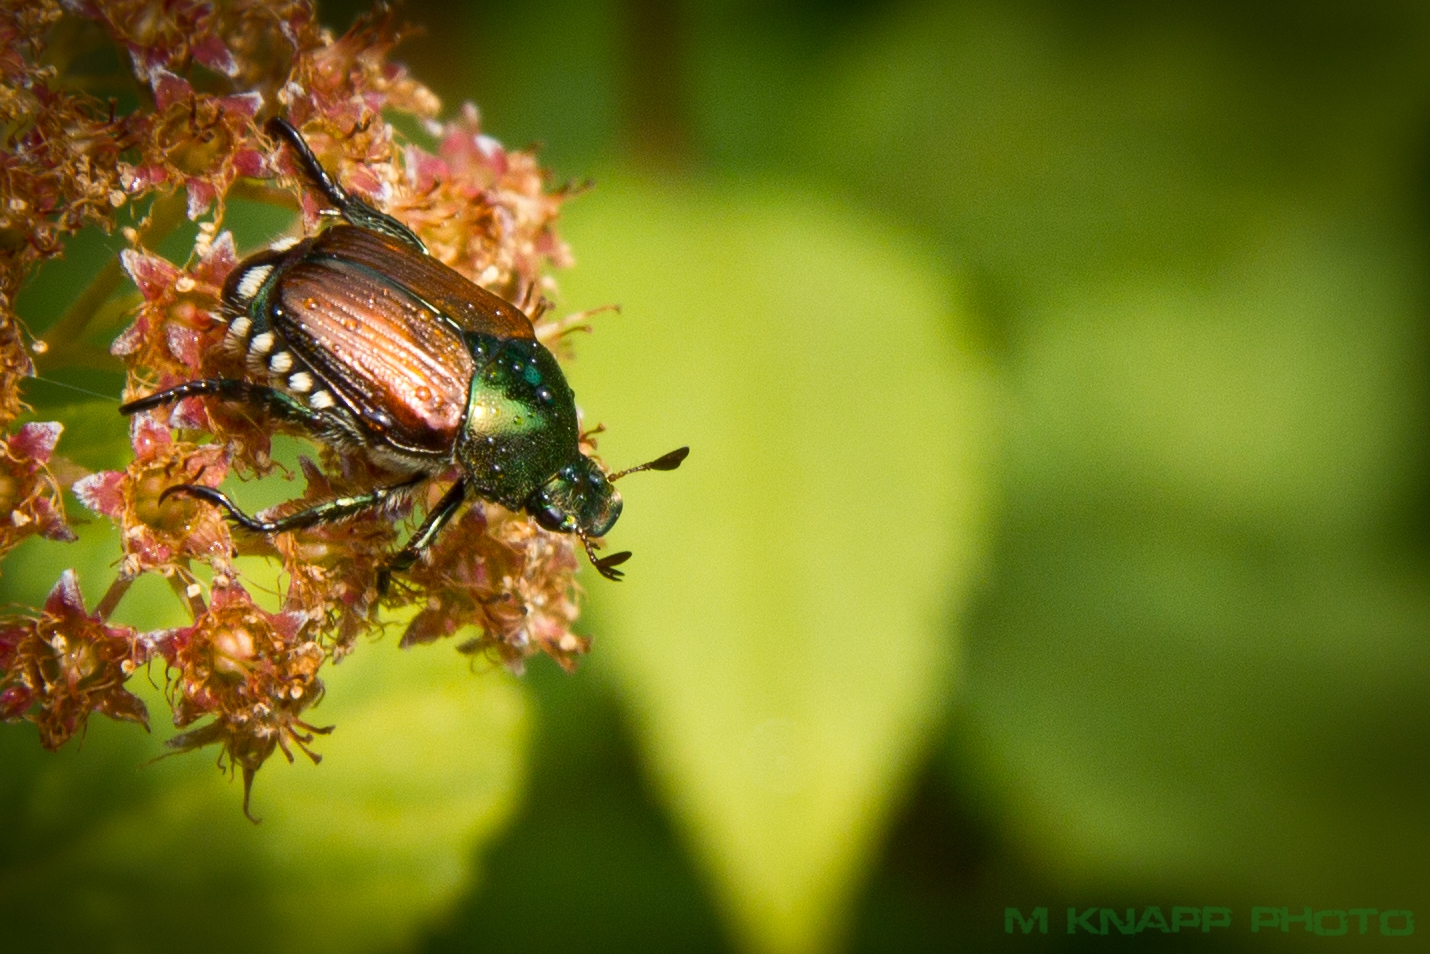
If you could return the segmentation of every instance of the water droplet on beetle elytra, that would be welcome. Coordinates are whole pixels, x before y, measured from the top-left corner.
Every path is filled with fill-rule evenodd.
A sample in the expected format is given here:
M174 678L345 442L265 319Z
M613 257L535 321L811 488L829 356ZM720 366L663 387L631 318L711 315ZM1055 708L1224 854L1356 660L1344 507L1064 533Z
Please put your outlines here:
M316 309L318 305L317 301L312 297L304 298L304 306L310 310Z
M418 386L414 392L419 401L429 401L432 397L432 392L427 386Z

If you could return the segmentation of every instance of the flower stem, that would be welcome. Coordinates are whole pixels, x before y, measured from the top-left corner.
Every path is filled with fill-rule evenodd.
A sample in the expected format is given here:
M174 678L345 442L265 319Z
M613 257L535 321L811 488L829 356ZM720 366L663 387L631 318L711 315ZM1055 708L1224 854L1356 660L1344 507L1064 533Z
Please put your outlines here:
M44 335L46 348L39 349L35 362L41 372L63 367L81 367L117 370L107 352L84 341L92 320L123 282L124 274L119 257L110 259L64 314ZM176 192L157 199L151 207L147 220L139 230L136 244L146 244L160 240L178 226L184 217L185 201L184 193Z
M208 609L201 595L201 588L193 574L185 567L181 566L175 568L174 572L168 576L169 585L185 604L192 618L197 622Z
M135 578L121 573L111 584L95 610L97 616L102 620L107 620L116 608L128 590Z

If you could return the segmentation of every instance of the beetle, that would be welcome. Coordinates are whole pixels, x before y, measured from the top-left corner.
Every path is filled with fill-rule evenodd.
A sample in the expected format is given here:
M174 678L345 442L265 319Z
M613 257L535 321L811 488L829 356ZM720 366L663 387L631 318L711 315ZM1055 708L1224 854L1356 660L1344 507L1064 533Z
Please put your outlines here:
M610 475L580 450L575 398L554 356L537 340L532 323L522 310L437 261L413 231L346 190L325 170L297 129L276 116L265 125L270 136L287 144L304 174L344 221L301 240L286 239L241 261L227 278L221 294L223 316L228 322L224 345L245 358L243 377L193 380L123 404L119 411L127 416L200 394L263 406L271 416L337 447L359 450L403 479L360 495L337 498L276 519L262 520L246 514L218 489L188 483L167 488L160 499L185 494L223 508L234 523L256 533L273 534L342 519L373 509L456 466L459 474L406 543L378 572L379 591L385 591L393 573L410 569L467 499L474 496L529 515L547 531L576 534L598 573L619 581L629 551L598 558L593 540L608 533L621 513L622 499L612 483L632 472L676 469L690 452L685 446L644 464Z

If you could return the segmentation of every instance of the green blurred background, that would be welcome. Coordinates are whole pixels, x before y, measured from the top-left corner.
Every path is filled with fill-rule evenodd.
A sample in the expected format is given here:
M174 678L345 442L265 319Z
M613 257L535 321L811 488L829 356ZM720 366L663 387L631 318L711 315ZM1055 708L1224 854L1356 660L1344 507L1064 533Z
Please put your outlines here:
M694 453L679 473L633 478L613 545L636 552L620 587L586 575L592 654L573 677L540 659L523 678L468 667L446 644L401 653L388 638L333 669L319 718L338 723L321 766L269 764L255 787L256 830L238 813L239 792L200 754L136 769L168 734L160 691L148 690L156 735L96 721L83 745L44 754L28 726L0 726L0 911L14 950L591 951L833 951L1301 949L1310 937L1249 932L1250 906L1407 909L1430 918L1430 458L1425 437L1430 400L1430 8L1419 2L1004 3L687 1L411 3L402 16L428 29L400 53L449 107L476 100L490 133L513 147L537 142L558 180L595 180L563 217L577 267L559 276L564 311L621 303L577 343L571 379L608 462L621 467L689 442ZM93 522L74 547L32 542L5 563L0 600L35 602L67 565L97 595L118 549L113 533ZM1233 926L1211 935L1067 936L1064 910L1072 906L1230 906ZM108 405L35 385L37 412L71 423L62 451L95 468L123 454L125 430ZM120 242L88 236L20 302L37 329L62 308L64 287ZM131 595L120 614L149 626L179 621L162 585ZM1048 937L1005 934L1006 907L1051 909ZM282 225L237 207L231 223L248 248ZM1411 950L1415 938L1378 938L1318 943ZM294 494L281 480L243 492L263 504ZM324 19L345 27L359 6L330 3Z

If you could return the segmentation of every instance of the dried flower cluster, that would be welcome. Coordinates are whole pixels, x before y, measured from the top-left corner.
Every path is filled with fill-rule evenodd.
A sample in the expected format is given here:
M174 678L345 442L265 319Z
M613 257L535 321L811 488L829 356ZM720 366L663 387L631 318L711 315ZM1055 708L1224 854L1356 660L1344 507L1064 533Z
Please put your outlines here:
M511 301L539 304L550 285L543 272L568 260L553 227L563 195L549 190L536 160L482 134L474 107L440 124L436 97L387 57L399 37L390 16L380 10L337 39L317 24L311 0L4 0L0 5L0 121L8 136L0 155L0 434L0 555L31 534L70 540L58 483L48 466L62 431L59 423L14 424L25 410L19 386L34 371L26 346L55 360L60 340L34 341L14 311L15 292L40 261L62 253L64 237L89 224L114 229L130 216L122 265L143 301L110 350L127 367L131 397L203 377L242 376L241 360L221 347L220 289L240 256L223 224L225 198L234 193L299 206L306 231L318 227L319 197L301 192L291 160L260 133L266 117L281 114L301 130L324 165L352 191L410 224L439 259ZM133 459L124 470L90 474L72 486L81 503L121 527L123 552L116 580L94 611L86 609L73 571L65 572L41 612L0 622L0 719L30 719L52 749L82 730L91 711L148 725L144 705L123 686L151 658L165 665L180 750L217 742L246 782L274 750L307 749L317 729L304 718L323 691L320 668L381 627L379 610L415 606L401 644L425 643L476 627L463 651L488 653L513 666L541 651L570 666L587 644L570 630L576 614L575 557L570 539L489 504L475 502L387 597L377 595L377 570L401 539L403 523L433 504L440 486L379 512L268 538L235 531L206 502L162 493L177 484L218 485L231 472L246 478L271 473L270 436L276 424L252 408L194 397L132 420ZM116 45L130 69L141 106L127 113L66 84L65 50L96 39ZM192 626L144 634L107 622L132 581L146 572L164 576L192 615ZM306 491L272 516L392 480L364 457L322 447L318 460L301 462ZM285 583L277 613L260 608L241 584L236 555L262 555L281 562ZM176 265L146 249L180 218L198 221L198 238L188 261ZM398 142L383 113L415 115L437 143L435 152ZM105 293L62 319L64 337L78 341ZM563 326L538 319L538 335L550 344Z

